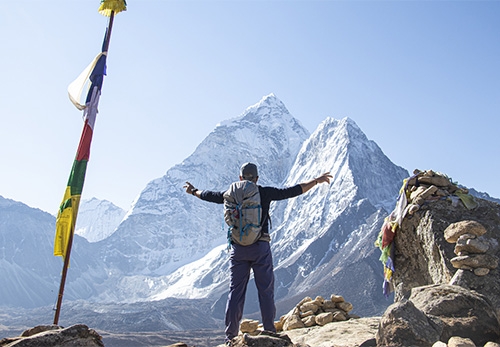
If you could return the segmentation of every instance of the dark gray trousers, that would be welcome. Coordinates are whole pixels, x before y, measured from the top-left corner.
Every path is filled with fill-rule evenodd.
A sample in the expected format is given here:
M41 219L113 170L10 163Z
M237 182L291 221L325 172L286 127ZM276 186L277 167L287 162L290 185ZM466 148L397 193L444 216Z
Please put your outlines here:
M225 326L226 339L231 339L238 335L239 328L239 324L242 319L247 286L250 276L250 270L253 270L254 278L258 292L259 302L264 330L276 332L274 322L276 311L274 300L274 284L273 261L269 242L263 241L259 241L249 246L241 246L233 243L230 258L230 290L226 307Z

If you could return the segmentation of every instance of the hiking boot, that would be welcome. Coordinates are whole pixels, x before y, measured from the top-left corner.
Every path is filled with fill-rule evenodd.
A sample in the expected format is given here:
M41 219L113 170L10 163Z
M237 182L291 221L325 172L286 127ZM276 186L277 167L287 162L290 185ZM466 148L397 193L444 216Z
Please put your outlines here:
M292 343L292 342L288 335L287 335L283 333L279 333L265 330L259 333L261 334L258 335L263 335L273 337L282 339Z
M234 344L233 340L226 340L225 342L225 346L227 347L231 347L235 346L235 342Z

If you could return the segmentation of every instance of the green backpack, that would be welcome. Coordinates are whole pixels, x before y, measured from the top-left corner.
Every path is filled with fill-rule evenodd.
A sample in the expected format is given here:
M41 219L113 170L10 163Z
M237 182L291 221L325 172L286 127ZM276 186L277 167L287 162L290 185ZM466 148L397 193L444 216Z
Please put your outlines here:
M251 245L260 239L261 235L261 226L262 210L260 194L258 186L253 181L244 180L242 181L234 182L224 194L224 219L229 227L228 234L228 242L233 242L245 246Z

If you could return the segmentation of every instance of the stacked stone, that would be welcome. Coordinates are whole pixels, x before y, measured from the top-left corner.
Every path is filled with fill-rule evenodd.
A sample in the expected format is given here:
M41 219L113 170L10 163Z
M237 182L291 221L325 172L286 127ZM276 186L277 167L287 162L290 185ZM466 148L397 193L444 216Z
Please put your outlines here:
M329 300L318 295L314 300L310 297L306 297L302 300L287 314L281 317L279 322L275 322L275 324L277 331L285 331L300 328L315 326L315 325L322 326L330 322L345 321L351 318L360 318L357 316L349 314L353 309L353 305L350 303L345 301L342 296L332 294Z
M407 183L407 190L410 194L408 204L408 213L412 214L419 210L422 205L427 201L434 201L446 197L448 197L458 192L464 194L468 194L468 190L464 188L460 188L456 185L445 175L437 173L431 170L423 171L415 170L414 175Z
M261 332L262 330L258 320L247 319L243 319L240 324L240 332L243 333L247 333L255 335Z
M467 220L451 224L444 230L444 236L447 242L456 244L454 252L457 256L450 260L454 268L472 271L476 276L485 276L492 270L498 268L498 258L491 254L487 254L490 247L488 240L483 235L487 232L484 226L475 221Z

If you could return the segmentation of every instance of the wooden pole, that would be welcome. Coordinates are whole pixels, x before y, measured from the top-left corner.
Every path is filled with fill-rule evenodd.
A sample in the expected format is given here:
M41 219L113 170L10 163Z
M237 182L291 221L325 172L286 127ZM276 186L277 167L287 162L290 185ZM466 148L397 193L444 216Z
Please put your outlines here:
M70 261L70 257L72 246L73 238L76 222L77 217L77 213L73 217L72 224L68 241L66 256L64 257L64 261L59 291L58 296L53 323L54 325L58 325L62 303L66 279ZM111 12L102 48L103 53L108 51L112 28L113 24L114 16L114 11Z
M64 258L63 270L62 273L58 298L54 318L53 325L58 325L64 290L67 274L67 272L69 265L71 251L74 232L74 224L76 223L75 221L71 227L66 254ZM76 218L72 219L75 220Z
M114 19L114 11L112 11L110 15L110 17L106 34L104 41L103 47L102 48L102 52L107 52L109 48L110 39L113 25Z

